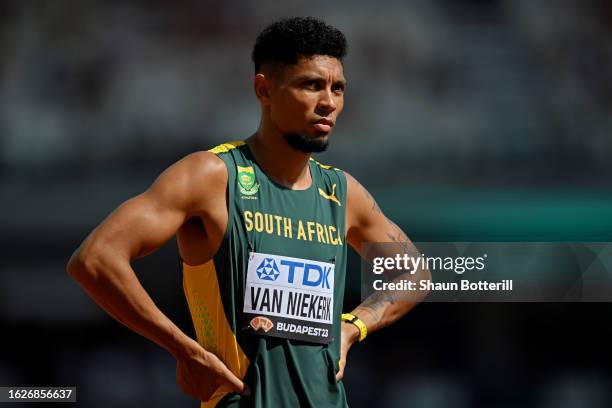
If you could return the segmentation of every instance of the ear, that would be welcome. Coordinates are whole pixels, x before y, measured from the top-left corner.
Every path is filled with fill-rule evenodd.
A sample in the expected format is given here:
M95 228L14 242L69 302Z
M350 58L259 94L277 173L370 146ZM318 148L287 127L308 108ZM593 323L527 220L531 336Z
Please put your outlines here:
M270 105L270 82L263 73L257 73L254 79L253 85L255 94L258 100L264 105Z

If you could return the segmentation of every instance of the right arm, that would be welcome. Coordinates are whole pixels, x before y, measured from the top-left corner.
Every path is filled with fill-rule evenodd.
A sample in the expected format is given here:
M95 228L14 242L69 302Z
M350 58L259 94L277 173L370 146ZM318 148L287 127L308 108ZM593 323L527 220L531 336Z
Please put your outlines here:
M224 196L227 183L227 171L222 161L210 153L198 152L186 157L163 172L147 191L123 203L95 229L90 234L72 256L67 267L68 272L106 312L120 322L164 348L177 359L177 380L185 392L201 400L206 400L217 386L224 384L237 392L244 392L245 385L211 353L206 352L199 344L184 333L159 310L140 283L130 264L132 260L150 254L173 236L185 221L194 216L204 216L213 202Z

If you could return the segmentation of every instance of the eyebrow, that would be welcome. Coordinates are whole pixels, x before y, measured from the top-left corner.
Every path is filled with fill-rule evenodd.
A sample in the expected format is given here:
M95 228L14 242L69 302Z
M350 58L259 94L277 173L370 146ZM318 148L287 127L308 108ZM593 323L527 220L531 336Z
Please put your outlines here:
M305 74L297 77L295 79L296 82L300 82L308 80L320 80L324 81L326 79L322 76L314 74L310 75L309 74ZM335 83L333 84L340 84L347 87L347 83L346 79L341 79L333 82Z

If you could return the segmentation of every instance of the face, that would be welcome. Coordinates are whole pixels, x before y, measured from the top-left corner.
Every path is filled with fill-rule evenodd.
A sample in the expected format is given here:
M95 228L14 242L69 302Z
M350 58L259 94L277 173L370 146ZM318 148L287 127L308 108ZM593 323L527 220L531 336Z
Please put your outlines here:
M297 64L280 67L272 78L267 80L268 98L260 98L263 104L269 107L270 119L273 125L294 148L309 152L324 151L330 135L343 106L346 81L344 77L342 64L337 58L319 55L308 58L301 58Z

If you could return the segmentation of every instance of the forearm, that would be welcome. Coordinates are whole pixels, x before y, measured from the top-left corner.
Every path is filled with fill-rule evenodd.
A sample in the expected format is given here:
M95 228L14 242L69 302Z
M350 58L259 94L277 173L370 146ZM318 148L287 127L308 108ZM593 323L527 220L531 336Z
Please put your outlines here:
M410 311L419 302L413 301L404 301L396 299L396 295L387 291L376 291L355 308L351 313L359 317L365 324L369 335L370 334L395 322Z
M68 272L85 290L99 306L114 318L129 328L156 343L178 358L188 353L194 342L185 334L166 316L159 309L142 286L128 261L119 260L116 256L98 255L85 255L78 252L73 255L68 265Z
M359 317L367 327L368 333L372 333L393 323L398 320L424 299L428 292L425 290L406 290L402 291L394 290L377 290L369 296L358 306L354 309L351 313ZM430 272L426 269L421 269L412 274L408 273L400 275L393 281L408 280L414 282L425 279L426 280L431 278Z

